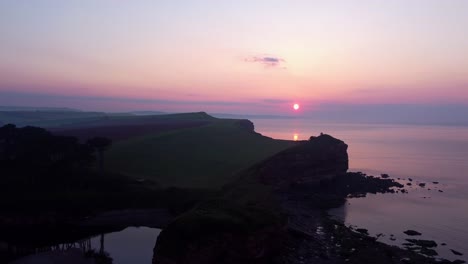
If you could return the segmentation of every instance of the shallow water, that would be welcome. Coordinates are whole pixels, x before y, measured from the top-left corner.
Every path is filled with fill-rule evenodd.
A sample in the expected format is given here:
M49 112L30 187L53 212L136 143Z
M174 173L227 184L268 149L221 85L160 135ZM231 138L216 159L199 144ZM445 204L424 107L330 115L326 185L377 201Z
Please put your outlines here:
M401 178L402 183L406 184L408 178L413 178L412 187L406 186L410 194L385 194L369 195L365 198L352 198L343 208L329 211L332 215L343 220L346 224L368 229L371 235L384 234L378 240L389 244L400 245L408 238L426 239L435 240L439 245L435 250L444 258L468 260L468 127L354 124L315 123L306 120L258 119L253 121L257 132L277 139L304 140L323 132L343 140L348 144L350 171L361 171L368 174L377 175L387 172L393 179ZM403 231L411 229L421 232L423 236L415 237L406 236ZM453 249L465 254L462 256L456 256L448 249ZM417 182L423 182L427 184L425 188L418 187ZM395 240L390 240L392 233ZM433 180L440 183L432 184ZM446 246L440 245L446 242Z
M113 264L123 264L146 263L152 263L153 251L157 238L161 230L160 229L144 227L129 227L121 231L105 234L104 239L104 251L108 253L113 260ZM100 242L100 236L91 239L91 244L92 248L99 252Z
M92 250L97 253L103 252L113 259L112 263L117 264L152 263L153 251L157 238L161 230L160 229L144 227L129 227L121 231L108 233L71 242L39 248L34 248L31 244L31 248L19 247L10 244L8 248L12 249L16 252L31 252L16 260L21 263L25 261L28 263L34 263L38 261L43 261L43 255L53 252L54 254L70 250L79 250L77 254L79 257L82 251L83 257L85 252ZM35 252L37 254L30 254Z

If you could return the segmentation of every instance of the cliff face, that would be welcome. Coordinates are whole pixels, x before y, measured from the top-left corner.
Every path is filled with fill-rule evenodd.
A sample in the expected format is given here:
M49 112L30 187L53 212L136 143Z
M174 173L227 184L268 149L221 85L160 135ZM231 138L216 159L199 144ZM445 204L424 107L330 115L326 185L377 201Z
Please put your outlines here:
M266 185L272 186L276 189L282 189L287 188L293 185L312 184L317 184L324 180L328 180L338 175L345 174L348 169L348 157L347 150L348 146L342 141L327 135L321 135L318 137L311 137L310 141L305 141L301 144L277 154L269 159L254 167L261 182Z
M161 233L154 249L153 263L166 264L201 263L270 263L283 244L284 238L287 234L284 216L287 211L276 195L276 191L283 193L293 192L291 188L298 185L313 186L347 172L348 166L347 146L344 142L327 135L321 135L308 141L304 141L293 147L277 154L245 171L238 181L225 188L226 194L218 199L200 204L192 210L180 216L165 229Z
M244 119L242 119L238 121L237 120L236 125L239 127L248 131L254 132L254 124L250 120Z

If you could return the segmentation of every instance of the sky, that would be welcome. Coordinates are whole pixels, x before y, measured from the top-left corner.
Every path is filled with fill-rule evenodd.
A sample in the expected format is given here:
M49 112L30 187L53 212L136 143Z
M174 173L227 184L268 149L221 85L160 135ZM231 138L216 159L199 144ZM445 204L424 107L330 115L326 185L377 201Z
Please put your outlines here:
M293 102L301 104L300 113L305 114L320 111L330 106L351 107L399 106L403 105L452 109L454 105L465 107L468 103L468 0L361 0L357 1L311 0L256 0L183 0L152 1L86 0L1 0L0 5L0 105L73 107L85 110L116 111L141 110L154 110L178 112L191 111L204 111L220 113L291 114Z

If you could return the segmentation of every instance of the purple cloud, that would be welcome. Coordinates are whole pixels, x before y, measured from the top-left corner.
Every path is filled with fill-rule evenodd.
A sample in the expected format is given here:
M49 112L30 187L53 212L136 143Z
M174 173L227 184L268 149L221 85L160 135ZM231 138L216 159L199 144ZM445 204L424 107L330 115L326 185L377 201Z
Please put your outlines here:
M281 65L281 64L285 62L285 60L281 58L277 57L265 56L250 56L252 57L248 57L244 60L247 62L255 63L259 63L267 67L277 67Z

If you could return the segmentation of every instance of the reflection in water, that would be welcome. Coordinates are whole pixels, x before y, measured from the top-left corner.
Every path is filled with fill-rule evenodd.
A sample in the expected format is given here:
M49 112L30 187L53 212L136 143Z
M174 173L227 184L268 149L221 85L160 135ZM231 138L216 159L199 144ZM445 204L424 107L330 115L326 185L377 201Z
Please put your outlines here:
M153 248L161 229L142 227L129 227L121 231L105 234L87 238L77 241L39 248L32 246L28 247L24 246L17 246L6 243L0 250L0 255L9 256L18 258L20 256L31 255L49 252L59 251L80 250L83 255L100 257L101 262L105 256L112 258L112 262L104 262L107 263L122 264L145 263L151 263L153 255ZM29 263L41 261L36 259ZM35 256L29 256L25 258L29 259Z
M345 141L348 145L350 171L360 171L372 174L388 173L393 178L407 179L410 177L417 183L407 188L410 194L396 194L370 195L366 198L351 199L340 211L331 211L334 215L342 219L348 224L368 229L370 234L385 234L378 240L386 243L400 245L408 238L402 231L412 229L422 233L421 239L435 240L439 245L436 249L441 256L452 259L458 258L468 261L468 181L468 127L442 126L425 126L378 124L313 123L306 120L273 120L260 119L254 120L256 131L267 136L280 139L289 139L292 130L308 135L317 135L322 131ZM451 248L465 254L462 256L455 256L450 250ZM418 187L417 182L426 184L424 188ZM440 245L446 242L446 246Z

